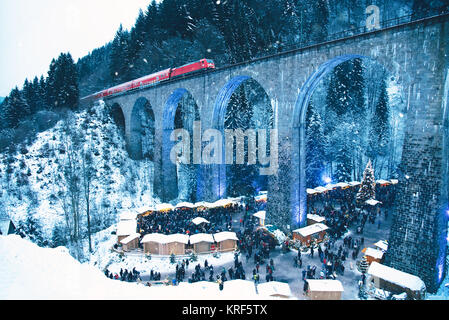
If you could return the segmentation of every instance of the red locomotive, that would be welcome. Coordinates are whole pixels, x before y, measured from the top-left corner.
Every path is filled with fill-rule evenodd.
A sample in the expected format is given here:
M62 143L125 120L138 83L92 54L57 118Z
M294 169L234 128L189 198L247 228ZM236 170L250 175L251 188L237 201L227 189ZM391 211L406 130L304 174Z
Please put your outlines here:
M88 100L92 99L94 100L116 95L122 93L133 90L144 88L150 86L156 85L162 82L176 78L184 75L209 69L215 69L215 65L213 61L209 59L201 59L201 60L184 65L180 67L166 69L122 84L104 90L82 98L81 100Z

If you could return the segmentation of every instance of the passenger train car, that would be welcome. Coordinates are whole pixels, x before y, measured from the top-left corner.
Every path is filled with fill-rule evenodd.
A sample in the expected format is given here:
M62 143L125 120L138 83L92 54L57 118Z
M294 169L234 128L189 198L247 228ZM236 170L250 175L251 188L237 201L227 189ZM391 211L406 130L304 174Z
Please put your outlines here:
M131 81L112 87L82 98L81 101L95 100L113 96L126 92L143 88L159 84L159 83L180 77L185 75L210 69L215 69L215 65L213 61L209 59L201 59L201 60L184 65L179 67L166 69Z

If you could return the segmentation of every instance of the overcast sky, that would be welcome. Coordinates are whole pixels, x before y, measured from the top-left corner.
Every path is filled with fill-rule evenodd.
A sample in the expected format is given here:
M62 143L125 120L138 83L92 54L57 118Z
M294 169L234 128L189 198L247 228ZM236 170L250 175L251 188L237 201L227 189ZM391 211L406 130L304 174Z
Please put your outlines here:
M0 0L0 96L7 96L12 88L17 86L21 88L25 78L32 79L43 74L45 76L52 58L57 58L61 52L70 52L76 61L94 49L103 45L113 39L115 33L122 22L124 29L131 29L138 15L140 7L144 12L151 0Z

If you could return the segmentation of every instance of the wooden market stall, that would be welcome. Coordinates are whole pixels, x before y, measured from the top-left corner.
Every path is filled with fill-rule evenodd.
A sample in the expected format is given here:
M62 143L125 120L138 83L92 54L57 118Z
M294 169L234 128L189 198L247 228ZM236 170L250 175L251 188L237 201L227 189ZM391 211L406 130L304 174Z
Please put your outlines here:
M364 252L368 264L372 264L370 263L375 262L381 263L384 255L384 253L380 250L372 248L366 248L366 249Z
M222 252L231 251L235 250L237 247L237 243L238 239L235 232L230 232L224 231L226 232L220 232L213 235L214 239L217 244L218 251Z
M307 214L307 225L311 225L317 223L324 223L325 221L325 217L317 215L318 214Z
M117 229L116 233L117 237L117 243L120 244L120 241L126 238L131 235L135 234L137 231L137 224L136 220L122 220L124 221L120 221L117 225Z
M194 252L198 254L203 253L208 253L212 251L216 247L212 245L215 243L213 236L211 234L199 233L190 236L190 244L194 246L193 247Z
M258 294L261 296L268 297L273 297L277 298L290 299L293 295L290 288L289 284L287 283L275 281L268 281L270 282L266 282L258 284L257 287Z
M259 211L255 213L254 212L253 216L259 219L259 224L260 226L264 226L265 224L266 215L266 211Z
M165 246L167 247L166 250L170 256L172 254L179 255L184 255L186 250L186 245L188 244L189 240L189 236L184 234L172 234L167 236Z
M325 224L321 223L317 223L301 228L293 230L293 240L297 240L300 241L302 246L310 246L313 241L318 243L323 241L326 234L326 232L329 228Z
M318 279L307 279L308 285L307 295L310 300L341 300L342 294L344 290L342 283L338 280Z
M405 292L407 294L407 298L412 299L425 299L426 287L423 281L419 277L381 264L374 261L370 266L367 272L369 276L368 285L370 289L376 289L385 290L394 294L400 294Z
M142 245L143 243L144 253L147 254L164 255L168 255L168 252L166 244L167 242L167 235L157 233L154 233L150 234L146 234L141 241Z
M135 233L121 240L120 242L122 245L123 251L130 251L139 247L139 245L140 233Z

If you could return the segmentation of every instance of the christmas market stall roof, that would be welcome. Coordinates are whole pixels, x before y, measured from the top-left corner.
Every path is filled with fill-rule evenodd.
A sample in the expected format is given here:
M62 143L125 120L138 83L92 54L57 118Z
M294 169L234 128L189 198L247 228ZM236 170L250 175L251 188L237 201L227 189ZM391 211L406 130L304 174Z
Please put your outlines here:
M352 186L357 186L361 184L361 182L357 181L353 181L349 182L349 185Z
M136 239L140 238L140 234L139 233L136 233L132 234L125 238L120 241L121 244L127 244Z
M323 222L325 221L325 217L315 214L307 214L307 219L308 219L318 222Z
M179 234L172 234L167 236L166 239L166 243L178 242L181 243L188 244L189 240L189 236L185 234L181 234L177 233Z
M309 279L307 280L309 287L310 291L317 291L321 292L326 291L339 292L343 292L344 290L342 283L338 280L318 279Z
M349 186L349 184L344 182L337 182L339 183L335 184L336 187L345 188Z
M156 210L161 212L165 212L172 211L174 208L174 206L170 204L166 203L161 203L163 204L157 204L156 206Z
M137 227L137 221L133 220L123 220L125 221L120 221L117 225L117 236L128 236L136 233Z
M197 218L192 219L192 222L196 225L198 225L202 223L210 223L209 221L204 218L200 217L195 217Z
M307 188L306 191L306 193L311 195L317 193L317 191L313 189Z
M410 289L413 291L420 291L425 288L424 282L418 277L408 273L403 272L399 270L383 265L377 262L372 262L368 270L368 274L382 279L395 284L401 287Z
M376 259L377 259L381 260L384 254L381 250L376 249L372 248L367 248L365 252L365 255L372 257Z
M267 194L262 194L260 195L259 195L255 197L255 201L259 202L262 201L266 202L267 200Z
M238 241L238 239L236 235L236 233L232 232L225 231L223 232L216 233L213 235L216 242L219 242L227 240L234 240Z
M365 203L369 205L374 206L382 202L379 201L374 199L368 199L370 200L366 200Z
M154 242L158 243L163 244L167 243L169 239L167 238L168 236L164 234L156 233L151 233L153 234L149 234L145 235L141 241L141 243Z
M199 233L190 236L190 242L191 244L195 244L201 242L205 242L214 243L214 239L212 235L211 234Z
M252 215L260 219L265 220L266 218L266 211L259 211L255 213Z
M195 204L188 202L180 202L182 203L178 203L175 207L176 208L191 208L189 209L195 208Z
M257 285L257 289L259 294L263 296L276 296L288 298L292 297L292 293L289 284L287 283L275 281L268 281L270 282L261 283Z
M383 240L380 240L373 245L379 248L384 251L387 251L388 249L388 245L387 241Z
M142 207L135 209L136 213L139 215L146 214L144 213L152 212L156 210L154 207L149 206L145 206L143 207Z
M318 193L320 193L328 191L328 189L324 187L320 186L318 188L317 186L314 190Z
M380 179L376 181L377 184L386 185L391 184L391 181L383 180L384 179Z
M305 227L294 230L293 231L294 233L298 233L300 234L304 237L306 237L313 234L329 229L329 227L324 224L320 223L316 223Z

